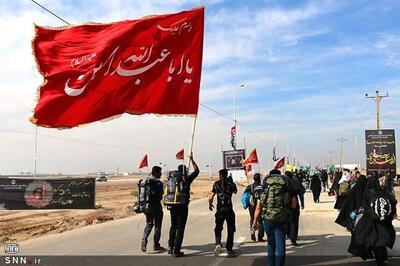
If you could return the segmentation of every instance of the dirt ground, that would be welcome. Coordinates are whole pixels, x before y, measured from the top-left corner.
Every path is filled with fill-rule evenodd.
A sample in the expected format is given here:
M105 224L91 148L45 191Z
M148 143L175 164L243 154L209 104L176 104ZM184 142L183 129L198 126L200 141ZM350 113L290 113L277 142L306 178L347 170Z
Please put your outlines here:
M137 177L112 177L106 182L96 184L96 202L100 203L102 207L95 210L45 210L23 211L0 211L0 244L15 241L21 241L44 235L55 234L96 223L105 222L109 220L121 219L129 216L136 215L132 210L133 203L136 201ZM192 191L191 200L206 198L211 190L212 183L217 179L199 176L193 183L191 187Z

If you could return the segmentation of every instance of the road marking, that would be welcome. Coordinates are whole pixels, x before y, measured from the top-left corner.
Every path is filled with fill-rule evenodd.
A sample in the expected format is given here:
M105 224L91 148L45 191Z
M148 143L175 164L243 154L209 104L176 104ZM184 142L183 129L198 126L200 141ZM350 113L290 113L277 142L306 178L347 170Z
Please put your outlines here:
M228 258L228 254L225 252L223 253L222 253L217 257L213 263L209 264L211 266L216 266L221 265L223 261L227 258ZM243 237L239 237L235 242L233 248L234 250L238 250L240 246L244 241L247 238L242 236Z

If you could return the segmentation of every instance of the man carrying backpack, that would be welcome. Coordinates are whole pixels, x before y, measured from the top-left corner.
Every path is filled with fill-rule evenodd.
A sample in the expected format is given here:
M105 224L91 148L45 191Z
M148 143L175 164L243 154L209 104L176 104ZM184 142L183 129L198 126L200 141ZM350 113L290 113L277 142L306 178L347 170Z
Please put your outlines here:
M146 252L147 242L148 244L148 238L151 232L153 227L155 226L154 233L153 251L162 251L167 250L160 245L161 229L163 217L163 211L161 203L163 192L163 184L160 180L162 168L157 166L153 166L150 177L147 184L146 185L150 186L148 190L149 194L147 198L147 205L144 212L146 217L146 223L141 244L141 248L142 252Z
M181 246L183 241L184 233L188 215L188 207L190 199L190 187L192 182L199 175L199 169L196 163L195 163L191 153L189 159L194 168L194 172L192 174L188 175L186 166L180 164L177 171L173 171L169 175L163 200L165 205L167 205L170 211L171 221L171 225L169 233L169 245L168 254L178 257L184 256L184 254L181 250Z
M235 255L235 251L233 249L234 236L235 228L235 214L233 209L232 200L232 194L237 192L237 188L235 184L232 179L228 179L228 171L225 169L221 169L219 172L219 180L213 184L212 193L209 198L209 210L213 212L213 200L216 194L217 196L217 210L215 214L215 239L216 245L214 251L214 255L218 256L221 250L221 239L224 220L227 224L227 238L226 247L228 255Z
M244 194L247 193L250 195L250 201L248 207L250 218L250 227L251 237L252 241L257 241L255 234L255 231L252 226L253 226L254 216L255 211L257 202L257 198L259 197L259 193L262 191L261 178L260 174L256 173L253 177L254 182L246 187ZM263 239L264 235L264 230L262 225L258 230L258 242L264 242L265 240Z
M253 225L253 229L258 229L259 226L263 226L268 238L268 265L273 266L284 265L286 252L285 241L290 214L291 200L289 191L292 189L290 184L278 169L270 170L269 176L266 180L266 186L260 195L260 199L257 203ZM261 217L262 219L262 225L257 222Z

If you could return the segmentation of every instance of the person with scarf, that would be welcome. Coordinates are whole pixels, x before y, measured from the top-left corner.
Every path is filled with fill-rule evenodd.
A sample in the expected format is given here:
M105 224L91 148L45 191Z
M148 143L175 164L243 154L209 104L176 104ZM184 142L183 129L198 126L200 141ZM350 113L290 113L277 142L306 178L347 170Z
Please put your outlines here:
M350 193L347 201L343 206L343 208L336 221L340 225L347 227L349 226L348 214L351 209L351 215L353 221L351 228L352 236L348 251L355 256L359 256L364 260L374 258L378 266L383 265L387 258L387 247L392 249L394 245L396 234L392 223L393 219L397 218L396 207L397 202L393 195L389 191L390 189L385 177L379 177L376 175L368 178L367 183L365 176L360 176L359 180Z
M312 190L313 195L313 199L315 203L319 202L321 200L319 200L321 192L321 180L317 174L314 174L312 177L310 187L311 192Z
M334 207L335 209L340 210L347 197L347 195L350 189L350 180L351 176L348 171L343 171L343 174L338 182L338 188L336 192L337 198L336 197L336 202Z

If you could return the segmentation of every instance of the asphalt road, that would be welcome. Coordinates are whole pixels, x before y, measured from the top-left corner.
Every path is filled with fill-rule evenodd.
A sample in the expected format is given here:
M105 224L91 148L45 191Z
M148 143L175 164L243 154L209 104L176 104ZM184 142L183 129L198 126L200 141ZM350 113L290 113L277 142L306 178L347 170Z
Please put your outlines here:
M54 256L59 255L79 257L66 257L73 261L63 264L63 258L53 257L43 257L50 263L41 265L100 265L166 265L170 262L176 265L266 265L266 243L255 243L250 240L248 211L242 208L240 202L240 195L235 195L234 200L236 219L235 247L238 253L237 258L229 258L223 253L217 258L213 257L214 237L214 214L208 210L208 204L206 199L194 201L190 204L189 216L183 246L183 252L188 255L184 258L171 258L165 253L158 253L150 252L143 254L140 250L140 244L145 222L143 214L106 223L94 225L60 234L46 236L18 243L20 247L19 256ZM344 229L334 223L337 213L333 208L334 198L328 197L324 192L321 196L321 203L317 204L313 203L311 193L306 193L306 208L302 213L300 219L300 226L299 247L293 247L288 240L287 245L287 265L369 265L369 262L363 264L359 258L353 258L346 252L350 239L350 234ZM165 210L164 215L161 245L167 246L169 223L169 212ZM400 265L400 245L397 242L395 248L388 253L393 256L399 256L391 259L389 265ZM78 256L124 256L122 257L80 257ZM400 223L396 220L395 224L397 231L400 227ZM152 249L152 238L150 238L148 248ZM3 249L0 254L4 255Z

